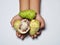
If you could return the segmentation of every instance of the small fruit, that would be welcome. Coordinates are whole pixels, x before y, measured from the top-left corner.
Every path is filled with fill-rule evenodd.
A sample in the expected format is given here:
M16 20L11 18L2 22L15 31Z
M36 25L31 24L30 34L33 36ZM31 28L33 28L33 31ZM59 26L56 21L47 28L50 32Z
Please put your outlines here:
M27 19L23 19L23 20L20 21L20 20L15 21L14 26L14 27L19 33L24 34L28 32L30 28L29 27L28 20Z
M23 18L29 19L30 20L34 19L36 15L36 12L33 10L26 10L19 12L19 16Z
M40 24L39 21L35 20L32 20L30 23L30 33L29 31L30 35L32 35L36 34L36 33L39 29L40 28Z

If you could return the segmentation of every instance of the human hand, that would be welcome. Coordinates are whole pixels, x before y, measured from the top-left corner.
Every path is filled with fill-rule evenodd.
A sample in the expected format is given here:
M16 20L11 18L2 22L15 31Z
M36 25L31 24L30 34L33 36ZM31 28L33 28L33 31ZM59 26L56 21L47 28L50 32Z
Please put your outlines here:
M40 22L40 29L44 28L45 26L45 22L43 18L40 14L37 14L36 19L37 20Z
M36 20L38 20L39 21L41 26L40 25L40 29L41 29L45 27L45 23L43 18L38 14L37 13ZM12 28L15 20L22 20L22 18L18 15L17 15L13 17L11 21L11 22ZM22 39L23 39L27 36L24 34L24 35L19 33L16 31L17 38L18 37ZM34 35L29 35L33 38L39 37L37 36L41 34L41 30L40 30Z
M40 23L40 29L42 29L46 26L45 25L44 19L39 15L41 14L37 14L36 17L36 21L37 19ZM33 39L37 37L39 37L37 36L41 34L41 30L40 30L34 35L30 35Z
M17 15L13 17L10 23L11 23L12 28L13 26L15 21L18 20L22 20L22 18L18 15ZM22 39L24 39L25 35L21 34L16 31L16 36Z
M24 35L26 34L20 34L20 33L16 31L16 36L21 39L23 40L27 35L28 34Z

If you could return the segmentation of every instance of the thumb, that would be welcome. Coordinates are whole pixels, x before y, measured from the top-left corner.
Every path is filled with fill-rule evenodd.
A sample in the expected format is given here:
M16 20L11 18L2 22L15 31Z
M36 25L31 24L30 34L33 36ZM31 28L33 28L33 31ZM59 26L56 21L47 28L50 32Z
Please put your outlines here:
M11 23L12 27L13 27L15 21L17 20L21 20L22 18L18 15L17 15L13 17L10 23Z

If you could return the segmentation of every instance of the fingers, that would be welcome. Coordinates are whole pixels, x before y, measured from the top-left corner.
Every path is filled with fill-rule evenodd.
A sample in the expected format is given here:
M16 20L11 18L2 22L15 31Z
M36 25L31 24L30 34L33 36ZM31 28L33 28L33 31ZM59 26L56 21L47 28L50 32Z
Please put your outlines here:
M34 36L31 35L31 38L34 39Z
M34 37L35 38L38 36L35 34Z
M41 34L41 31L40 31L38 32L34 35L30 35L31 38L33 39L39 37L37 36Z
M11 24L13 28L14 21L17 20L21 20L22 18L18 15L17 15L13 17L10 23L11 23Z
M19 33L16 31L16 33L17 37L22 39L23 40L24 39L26 35L23 35ZM30 35L32 39L37 38L40 33L41 32L38 32L34 35Z
M16 31L16 35L17 37L22 39L22 41L25 37L26 36L21 34Z
M33 35L31 35L29 36L33 39L37 37L37 34Z
M21 33L20 35L16 30L16 36L20 38L21 37Z
M20 38L23 40L24 38L24 36L22 34Z
M22 34L21 34L16 31L16 35L17 37L22 39L22 40L27 36ZM30 35L31 38L34 39L38 37L41 33L41 31L38 32L34 35Z
M38 32L36 34L38 35L42 32Z
M36 33L35 35L31 35L29 36L33 39L37 37Z

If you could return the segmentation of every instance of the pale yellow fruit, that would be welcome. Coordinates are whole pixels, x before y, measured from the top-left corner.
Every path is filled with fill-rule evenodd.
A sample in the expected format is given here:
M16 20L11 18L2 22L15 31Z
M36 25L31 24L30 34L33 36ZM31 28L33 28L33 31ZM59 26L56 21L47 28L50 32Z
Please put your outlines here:
M40 24L39 21L35 20L32 20L30 23L30 33L29 31L30 35L32 35L36 34L36 33L39 29L40 28Z

